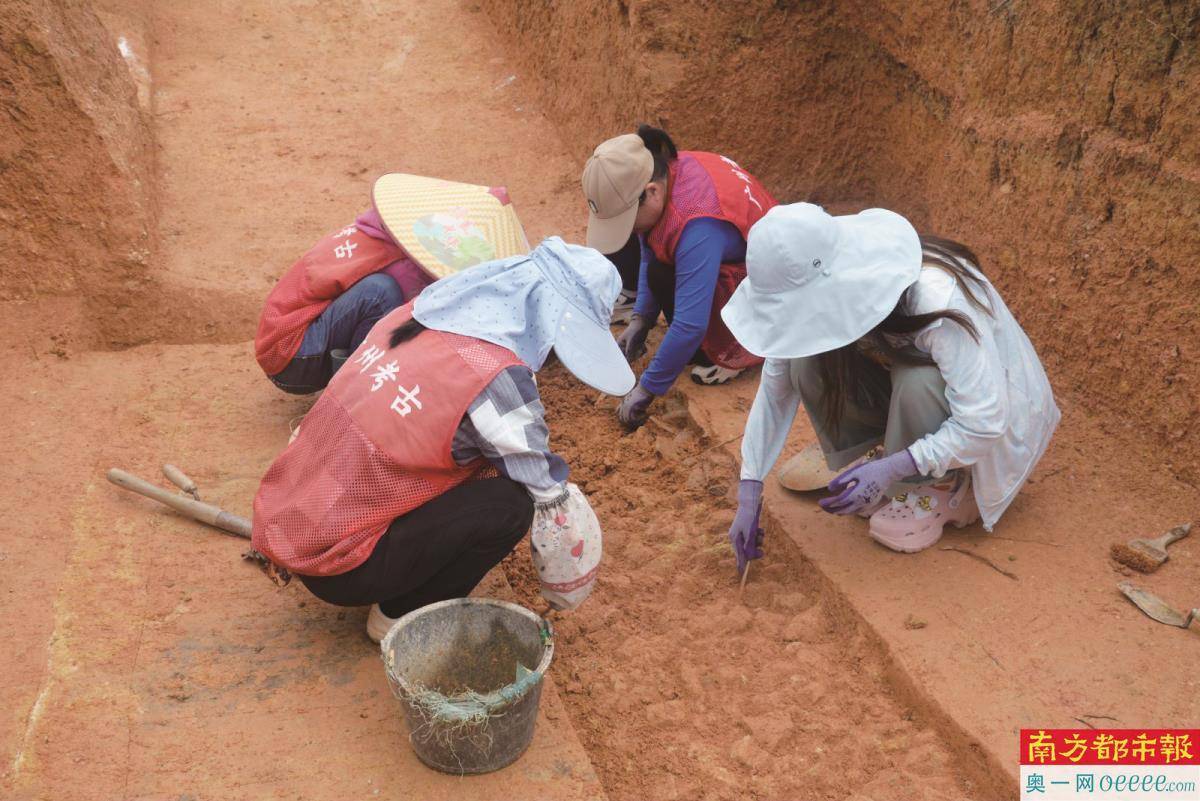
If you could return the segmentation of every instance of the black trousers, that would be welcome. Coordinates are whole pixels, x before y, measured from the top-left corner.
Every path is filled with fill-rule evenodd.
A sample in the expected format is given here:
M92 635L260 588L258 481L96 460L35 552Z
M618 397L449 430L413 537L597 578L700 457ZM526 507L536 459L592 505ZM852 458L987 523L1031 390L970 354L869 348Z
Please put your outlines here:
M531 526L534 503L520 483L501 477L464 483L393 521L365 563L345 573L323 577L302 576L298 577L317 598L339 606L360 606L379 603L384 614L394 618L437 601L467 596L489 570L511 552Z
M648 265L647 282L651 293L666 319L669 327L673 318L675 298L675 267L654 260ZM689 360L689 364L699 365L703 367L710 367L713 363L701 349L696 351Z
M638 292L641 250L640 240L637 234L632 234L626 244L619 250L606 256L617 268L621 277L623 288L634 293Z

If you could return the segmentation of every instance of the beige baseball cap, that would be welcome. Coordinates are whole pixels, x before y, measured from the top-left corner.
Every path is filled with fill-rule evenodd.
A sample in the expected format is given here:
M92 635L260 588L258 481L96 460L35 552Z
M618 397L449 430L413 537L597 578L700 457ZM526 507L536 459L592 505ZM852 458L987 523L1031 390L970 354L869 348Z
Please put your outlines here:
M582 176L582 187L589 206L587 245L606 254L614 253L626 244L632 233L640 197L653 174L653 158L640 137L635 134L626 134L608 140L599 145L586 163Z

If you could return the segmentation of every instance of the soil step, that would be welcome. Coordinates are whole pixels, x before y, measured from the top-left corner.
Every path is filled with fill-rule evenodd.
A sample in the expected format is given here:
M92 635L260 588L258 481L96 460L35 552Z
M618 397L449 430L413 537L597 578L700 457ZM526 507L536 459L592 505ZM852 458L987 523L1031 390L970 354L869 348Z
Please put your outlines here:
M1193 504L1193 490L1174 481L1158 481L1154 493L1120 493L1120 503L1113 503L1113 489L1128 484L1131 468L1120 440L1106 435L1103 422L1084 415L1070 396L1058 398L1065 415L1059 434L1023 491L990 535L979 525L947 531L937 546L916 555L895 554L869 540L866 520L828 515L817 508L818 492L808 496L783 490L773 474L767 478L764 506L769 525L766 546L769 555L786 536L888 651L895 686L951 733L960 732L960 747L978 754L1017 787L1019 728L1185 725L1200 718L1196 680L1146 683L1164 665L1184 665L1194 658L1194 639L1146 619L1115 590L1129 570L1109 560L1109 544L1174 526ZM691 418L711 442L725 442L740 435L759 381L756 370L718 391L679 382ZM1200 578L1200 550L1194 544L1171 560L1176 570L1155 574L1156 591L1186 603ZM816 439L801 409L778 465ZM740 465L740 440L723 446L732 466ZM1080 442L1087 443L1088 464L1080 464L1075 453Z

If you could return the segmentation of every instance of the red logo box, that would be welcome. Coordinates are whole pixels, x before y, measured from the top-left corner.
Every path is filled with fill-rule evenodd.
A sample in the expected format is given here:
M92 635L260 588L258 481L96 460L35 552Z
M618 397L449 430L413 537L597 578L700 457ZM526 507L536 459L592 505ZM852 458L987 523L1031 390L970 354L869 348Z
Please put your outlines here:
M1022 729L1020 733L1020 764L1032 766L1066 765L1116 765L1133 766L1200 765L1200 729Z

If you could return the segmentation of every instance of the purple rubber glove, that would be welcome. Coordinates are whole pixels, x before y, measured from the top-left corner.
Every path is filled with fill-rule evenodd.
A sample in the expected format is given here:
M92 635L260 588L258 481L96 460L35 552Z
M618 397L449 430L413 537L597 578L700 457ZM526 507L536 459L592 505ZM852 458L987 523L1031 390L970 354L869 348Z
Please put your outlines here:
M744 479L739 482L738 493L738 508L728 535L736 558L738 575L743 575L750 560L760 558L764 555L761 548L764 532L759 526L763 485L761 481Z
M648 408L655 396L638 383L623 399L617 411L618 419L628 430L632 431L644 424L648 416Z
M616 342L628 361L633 362L646 351L645 342L650 331L653 327L653 322L639 315L634 314L624 331L616 338Z
M819 500L819 506L827 512L843 515L853 514L878 502L889 486L899 480L918 473L915 462L908 450L905 449L886 457L865 462L842 473L829 483L828 489L837 495Z

